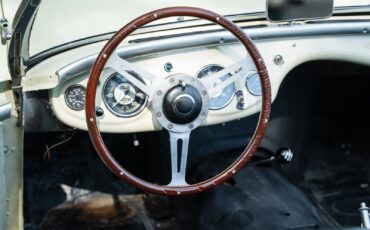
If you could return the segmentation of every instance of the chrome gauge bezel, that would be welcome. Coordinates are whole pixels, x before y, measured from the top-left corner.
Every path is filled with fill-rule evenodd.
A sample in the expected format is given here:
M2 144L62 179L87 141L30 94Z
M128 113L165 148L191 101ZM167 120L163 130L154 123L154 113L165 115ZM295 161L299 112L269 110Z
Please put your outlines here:
M138 89L138 88L117 72L113 72L115 73L110 74L108 78L105 81L101 91L101 96L105 106L112 114L118 117L127 118L135 116L142 112L143 110L146 106L148 102L148 96L143 92L141 92L145 97L144 101L136 111L128 114L121 114L113 110L110 106L106 100L106 98L104 92L106 88L108 83L114 76L118 75L122 78L123 78L133 86L134 86L137 91ZM140 81L139 75L130 71L126 71L129 72L131 74L135 74L136 77L137 75Z
M231 97L230 98L226 103L221 106L215 107L210 106L210 110L220 110L228 106L233 100L235 96L236 91L236 86L235 81L233 84L234 88L234 92L233 92ZM208 64L210 65L203 66L196 74L196 78L198 79L202 79L200 78L199 78L199 74L205 69L212 67L219 67L223 69L225 69L225 67L221 65L217 64ZM210 103L213 98L210 98Z
M81 111L85 109L85 97L83 100L83 107L81 108L77 108L70 104L70 103L67 98L68 98L68 94L70 93L72 89L77 88L75 87L82 88L84 91L85 96L86 94L86 87L82 85L78 84L74 84L70 86L64 91L64 99L67 106L71 109L75 111Z
M249 93L255 96L260 96L262 95L262 91L259 93L255 92L251 87L249 83L250 82L250 78L255 75L257 75L257 77L260 81L260 78L257 72L253 71L251 72L247 75L247 76L245 80L245 85ZM262 86L260 82L261 91L262 90Z

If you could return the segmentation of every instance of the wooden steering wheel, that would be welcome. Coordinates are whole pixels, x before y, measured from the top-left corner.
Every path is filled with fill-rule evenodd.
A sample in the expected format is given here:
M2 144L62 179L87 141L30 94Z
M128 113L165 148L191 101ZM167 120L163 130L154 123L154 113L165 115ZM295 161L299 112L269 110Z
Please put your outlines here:
M100 157L109 169L122 179L145 191L165 195L182 195L199 193L223 183L237 173L251 158L263 138L271 110L271 91L268 73L262 58L254 45L242 29L232 22L222 16L210 11L198 8L188 7L169 7L150 12L135 19L119 30L106 44L98 56L94 64L87 84L86 103L86 120L90 137ZM120 58L115 51L118 45L128 36L138 28L156 20L173 16L190 16L205 19L213 22L228 30L241 41L255 64L260 78L262 90L262 107L257 127L249 144L238 158L226 169L214 177L196 184L188 184L185 179L189 139L191 131L199 126L206 120L209 109L209 100L224 88L232 83L244 74L247 67L244 59L204 79L198 79L192 76L184 74L176 74L167 78L159 78ZM170 133L172 179L168 185L158 185L143 180L130 173L117 162L112 156L104 143L97 125L95 110L95 103L96 91L100 76L104 68L112 68L141 90L150 98L152 114L157 122ZM135 72L146 81L140 80L126 71ZM230 78L220 83L219 79L229 73Z

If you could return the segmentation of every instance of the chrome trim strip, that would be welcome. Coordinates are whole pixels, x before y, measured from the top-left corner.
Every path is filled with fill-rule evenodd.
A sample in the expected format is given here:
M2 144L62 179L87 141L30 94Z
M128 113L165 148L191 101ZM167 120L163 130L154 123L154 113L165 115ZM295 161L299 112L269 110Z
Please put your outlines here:
M260 40L278 38L307 37L322 36L345 35L370 35L370 22L365 22L347 22L311 24L302 24L284 25L254 28L250 28L243 30L254 40ZM118 55L123 58L127 58L166 51L201 46L206 46L231 43L238 41L233 35L227 31L219 31L215 32L178 36L148 41L140 40L140 43L134 43L124 47L117 49ZM91 68L98 54L95 54L79 60L68 65L57 71L56 73L59 78L59 83L62 84L73 78L79 74L90 71Z

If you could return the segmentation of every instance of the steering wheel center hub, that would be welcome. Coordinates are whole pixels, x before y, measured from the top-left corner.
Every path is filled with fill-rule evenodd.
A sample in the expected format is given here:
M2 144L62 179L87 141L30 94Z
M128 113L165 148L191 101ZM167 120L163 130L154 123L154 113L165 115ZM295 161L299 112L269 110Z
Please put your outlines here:
M184 83L180 83L180 85L176 86L168 91L165 96L163 102L163 110L164 114L168 120L174 123L179 124L186 124L191 122L195 120L199 115L202 108L202 99L200 94L196 88L190 85L185 85Z
M156 91L152 101L153 111L158 123L164 128L176 132L190 131L203 123L209 111L209 98L207 90L203 84L196 78L185 74L176 74L163 81L159 86Z

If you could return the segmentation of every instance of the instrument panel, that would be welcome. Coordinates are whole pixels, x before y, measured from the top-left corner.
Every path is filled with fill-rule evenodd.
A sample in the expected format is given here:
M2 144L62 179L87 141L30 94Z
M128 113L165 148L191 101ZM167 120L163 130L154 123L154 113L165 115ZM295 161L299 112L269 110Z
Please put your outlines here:
M96 115L101 131L114 133L148 131L161 129L151 111L152 100L124 77L110 68L106 68L101 75L96 94ZM200 79L205 78L235 63L235 60L241 60L243 56L241 55L232 59L216 48L196 48L189 52L159 56L149 58L144 57L126 60L159 77L166 78L179 73L187 74ZM231 83L210 99L210 111L204 125L210 125L225 122L258 112L260 108L261 94L261 85L252 60L247 55L245 59L250 69L235 82ZM73 77L51 90L52 108L57 118L69 126L86 130L85 109L84 111L85 89L89 76L88 71ZM215 86L232 77L227 74L220 78L219 82L215 82ZM137 79L145 83L137 73L126 71ZM173 66L170 70L163 67L169 63Z

